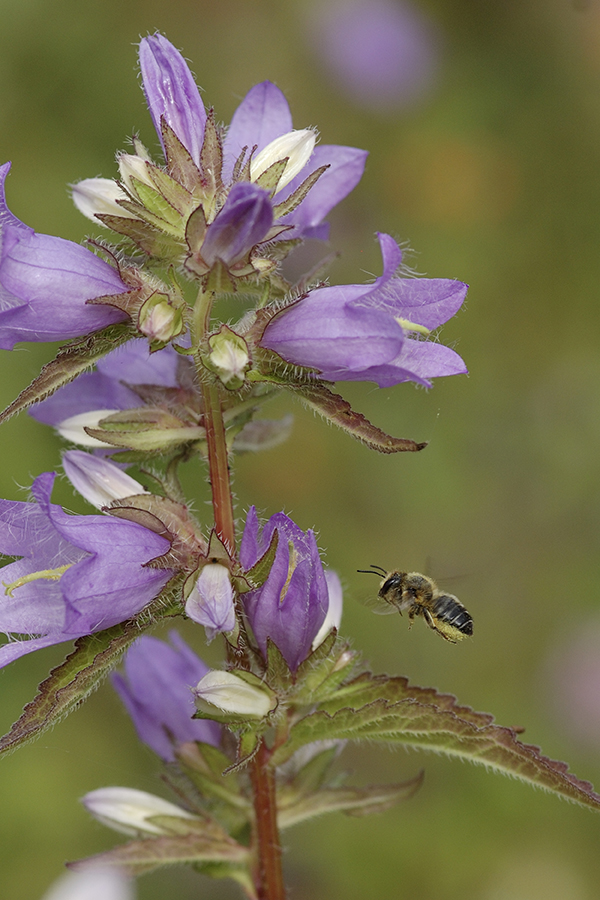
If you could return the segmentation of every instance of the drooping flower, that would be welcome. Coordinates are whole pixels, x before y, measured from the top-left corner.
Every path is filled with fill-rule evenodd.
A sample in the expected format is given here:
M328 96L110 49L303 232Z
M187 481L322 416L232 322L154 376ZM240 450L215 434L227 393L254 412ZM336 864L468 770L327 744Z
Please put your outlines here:
M176 746L189 741L200 741L218 746L220 737L220 728L216 723L192 718L195 708L191 690L209 669L174 630L169 635L170 644L145 635L138 639L125 656L124 675L117 674L113 676L113 684L133 721L139 738L164 760L174 761Z
M144 492L145 488L138 482L116 465L106 460L78 450L70 450L63 455L63 466L65 473L77 491L94 506L101 510L110 505L113 501L133 496Z
M166 146L165 126L175 136L188 156L192 169L184 162L178 176L170 166L170 175L179 178L179 188L170 194L171 209L161 213L158 206L152 212L166 215L164 231L179 241L183 241L188 220L198 209L193 182L205 198L202 202L205 232L201 230L191 254L207 261L212 254L211 244L218 243L221 254L235 257L242 244L241 233L259 242L276 237L275 233L261 234L262 228L243 223L246 216L264 223L277 205L287 200L306 179L322 167L327 167L309 191L288 209L280 208L277 217L277 234L286 226L285 237L326 237L327 227L322 223L329 211L353 189L361 178L367 153L354 148L331 145L315 146L315 132L311 129L293 130L289 107L282 92L269 81L257 85L246 96L236 111L222 143L222 150L213 151L221 139L211 124L211 150L205 146L208 118L195 82L182 56L165 37L157 33L141 40L139 57L143 86L151 116L166 156L178 150ZM148 189L160 192L162 179L144 149L138 144L138 156L122 155L119 159L122 187L104 179L88 179L73 187L73 200L82 213L96 222L104 215L125 218L135 217L134 203L143 202L139 188L148 196ZM268 185L272 200L265 198L257 220L255 211L240 203L228 210L229 227L235 212L241 224L231 231L233 244L225 248L225 232L213 227L235 185L258 182L273 164L278 168L274 183ZM205 151L212 154L207 170ZM105 223L115 228L115 220ZM200 245L203 239L208 243L203 249Z
M157 596L172 575L171 570L147 567L148 562L166 553L170 545L168 540L134 522L103 515L83 516L68 515L62 508L49 502L55 474L45 473L37 478L32 487L34 502L0 501L0 553L21 558L1 569L5 593L0 599L0 630L14 639L0 648L0 667L35 650L108 628L135 615Z
M126 320L126 314L114 307L86 302L102 296L123 293L129 290L113 267L80 245L58 237L36 233L13 215L6 204L4 185L11 163L0 166L0 349L11 349L20 341L55 341L69 339L100 330L106 326Z
M247 516L240 552L240 562L245 571L249 570L267 550L274 531L278 530L278 544L274 562L266 581L260 588L244 594L244 605L249 622L262 654L266 657L268 637L275 643L292 670L296 670L298 666L308 655L326 617L329 604L329 594L327 582L313 531L304 532L284 513L274 514L261 530L255 508L251 507Z
M117 786L101 788L88 793L82 799L83 804L91 815L103 824L119 832L135 836L171 834L170 830L153 821L154 817L167 817L179 820L198 821L197 817L180 807L160 797L140 790ZM185 822L178 821L178 825L185 827Z
M464 362L455 351L432 340L417 339L413 335L427 333L448 320L462 305L468 287L463 282L446 279L412 278L400 277L395 274L401 262L401 249L389 235L378 234L383 260L383 274L371 285L347 285L317 288L277 314L267 325L260 342L263 347L274 351L284 359L297 365L316 369L320 377L329 381L373 381L383 388L409 380L431 387L431 378L467 372Z

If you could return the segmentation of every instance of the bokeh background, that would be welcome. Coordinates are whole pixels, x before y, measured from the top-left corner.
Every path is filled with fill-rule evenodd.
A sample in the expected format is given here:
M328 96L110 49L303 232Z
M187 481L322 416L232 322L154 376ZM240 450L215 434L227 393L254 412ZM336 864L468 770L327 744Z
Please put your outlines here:
M183 50L219 119L226 121L251 85L269 77L287 93L297 127L316 125L323 141L369 148L368 168L358 189L332 214L331 248L340 251L331 274L338 281L357 282L381 271L374 232L387 231L415 250L408 260L424 275L460 278L471 283L467 306L442 332L467 360L471 376L438 381L429 393L408 384L384 391L367 384L339 386L355 406L391 433L431 442L421 455L379 457L296 406L293 439L265 455L239 458L235 483L241 511L253 502L268 515L283 508L303 527L317 527L330 566L338 570L347 589L343 628L376 671L405 674L418 684L433 685L509 725L526 726L525 737L600 786L600 163L600 0L388 0L366 0L367 17L349 0L170 0L98 0L0 0L0 160L13 160L7 196L14 214L38 230L82 241L90 227L73 208L65 184L88 176L115 174L114 155L135 128L152 149L157 144L138 83L135 42L158 28ZM286 836L285 866L293 900L385 898L420 900L593 900L600 892L600 817L519 783L441 758L364 747L347 749L342 760L358 783L406 779L425 766L425 785L411 802L369 821L336 816L299 826ZM61 871L64 861L110 847L118 837L87 817L77 798L109 783L163 792L152 753L138 744L131 725L108 685L83 707L42 739L0 762L0 894L8 900L36 900ZM376 581L355 571L371 564L429 571L464 600L476 623L473 641L452 647L419 624L409 633L404 620L376 617L362 604ZM61 443L51 431L23 414L1 432L0 496L23 500L34 475L57 466ZM65 648L58 647L24 658L0 673L0 726L5 732ZM147 876L138 884L141 899L236 898L236 889L181 869ZM0 356L0 400L6 405L50 357L51 347L30 345ZM199 466L185 477L200 512L209 494ZM205 648L200 629L186 628L186 638L210 660L218 660L218 647ZM85 511L63 481L55 495L71 509ZM293 403L284 395L271 408L283 415Z

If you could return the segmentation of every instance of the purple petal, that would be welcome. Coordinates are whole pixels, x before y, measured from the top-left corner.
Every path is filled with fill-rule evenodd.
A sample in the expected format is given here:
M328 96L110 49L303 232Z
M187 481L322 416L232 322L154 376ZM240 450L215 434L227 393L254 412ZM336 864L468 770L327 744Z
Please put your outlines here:
M224 155L223 176L226 181L230 176L235 162L244 147L248 148L249 153L256 144L258 153L274 139L292 130L292 118L287 101L282 91L268 80L253 87L248 93L233 115L224 143Z
M335 145L317 145L309 162L298 176L277 197L278 203L295 190L313 171L324 165L329 166L309 192L298 208L280 221L288 224L293 224L304 231L315 228L320 224L334 206L347 196L359 182L363 173L368 153L355 148ZM319 236L312 233L309 236Z
M377 363L392 361L400 352L405 338L403 330L388 313L348 305L350 299L356 296L358 286L342 286L320 289L311 293L289 309L282 312L268 324L260 344L273 350L285 359L299 365L315 368L322 372L362 369Z
M413 381L427 387L431 387L431 378L467 373L467 369L461 357L453 349L431 341L420 341L407 339L399 356L391 362L351 373L329 372L327 376L330 380L375 381L380 387L388 387L407 381Z
M234 631L236 621L232 587L228 570L224 566L217 564L205 565L185 605L186 614L192 619L205 627L207 639L210 642L219 633Z
M152 120L162 145L161 118L162 116L189 152L196 164L199 165L201 149L203 144L206 113L197 85L183 57L163 35L157 33L142 40L140 46L139 57L144 90Z
M244 570L249 570L257 561L264 551L262 541L259 542L259 524L257 512L255 506L251 506L248 511L240 549L240 562Z
M223 207L208 228L201 250L202 258L208 266L212 266L219 260L229 267L246 257L253 247L264 239L273 222L273 210L268 193L256 185L248 183L239 183L232 188Z
M208 672L208 668L193 652L176 632L172 631L169 636L172 646L154 638L143 636L130 648L125 660L125 677L114 676L113 683L132 718L140 739L149 745L163 759L171 761L175 758L174 744L196 740L218 745L221 730L214 722L192 719L195 709L191 688Z
M128 290L113 267L78 244L57 237L36 233L19 222L7 209L4 192L4 182L9 169L8 164L0 168L0 217L1 239L0 264L0 348L9 350L19 341L43 341L62 340L93 332L127 318L125 313L109 306L86 304L86 301L108 294L122 293Z
M14 640L0 647L0 668L31 652L68 641L74 640L85 635L88 632L84 631L77 633L65 633L61 631L43 636L43 637L24 640Z

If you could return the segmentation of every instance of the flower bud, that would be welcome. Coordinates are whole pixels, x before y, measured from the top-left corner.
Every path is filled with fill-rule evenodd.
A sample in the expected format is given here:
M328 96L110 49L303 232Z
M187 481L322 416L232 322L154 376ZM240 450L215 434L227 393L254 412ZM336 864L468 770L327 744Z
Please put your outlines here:
M256 181L272 164L287 158L288 161L279 181L275 192L279 191L295 178L308 162L313 152L317 134L311 129L294 130L282 135L271 142L251 160L250 169L251 181Z
M76 450L66 451L63 457L63 466L65 473L78 492L87 500L98 509L102 509L116 500L145 492L145 488L138 482L113 463L85 452Z
M169 833L166 829L151 821L152 817L166 816L191 820L197 819L191 813L155 795L139 790L122 787L106 787L88 793L82 799L83 804L94 818L116 831L135 836L142 834L160 835Z
M250 364L250 356L245 339L223 324L216 335L212 335L209 341L211 351L204 364L218 376L224 386L230 390L238 390L243 384L245 380L245 374Z
M56 425L56 429L62 437L71 442L83 446L96 448L100 447L105 448L110 445L87 434L85 427L98 428L101 420L119 412L119 409L97 409L75 415L68 418L60 422Z
M89 219L97 224L100 222L97 215L114 215L122 217L133 218L133 214L118 204L117 201L127 199L125 193L114 180L102 178L88 178L72 186L72 198L75 205L80 212Z
M236 623L233 599L233 592L228 569L217 563L210 563L204 566L198 579L186 603L186 614L192 619L205 627L208 641L212 640L217 633L233 631Z
M146 162L142 157L135 155L122 153L118 158L119 171L123 182L131 193L137 196L135 185L132 181L133 178L156 190L156 189L148 173Z
M201 679L194 690L197 700L216 707L224 712L246 717L259 719L265 717L276 705L276 699L266 691L253 686L231 672L212 670Z
M158 341L166 343L183 332L184 324L181 309L177 308L166 294L155 292L141 306L138 316L138 329L152 341Z

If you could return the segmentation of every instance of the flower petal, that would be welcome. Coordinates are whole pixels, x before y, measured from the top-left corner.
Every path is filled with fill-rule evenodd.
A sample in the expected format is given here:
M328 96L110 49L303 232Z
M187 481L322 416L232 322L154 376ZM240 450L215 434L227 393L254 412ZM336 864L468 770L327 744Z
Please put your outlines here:
M187 64L180 53L163 35L157 33L143 39L140 44L139 57L144 90L152 120L162 145L161 118L162 116L189 152L196 164L199 165L206 118L206 112L197 86Z
M264 81L251 89L233 115L224 143L224 159L223 174L225 180L231 177L232 167L245 146L249 153L256 144L257 152L263 150L274 139L292 130L292 118L287 101L281 90L269 81Z

